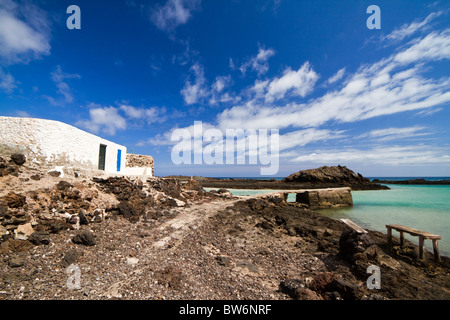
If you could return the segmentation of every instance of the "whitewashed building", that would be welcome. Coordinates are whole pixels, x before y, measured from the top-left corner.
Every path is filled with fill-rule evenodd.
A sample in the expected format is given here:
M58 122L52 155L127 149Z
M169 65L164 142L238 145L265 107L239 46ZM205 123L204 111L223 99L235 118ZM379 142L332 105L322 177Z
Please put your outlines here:
M114 174L153 176L153 158L149 156L128 155L125 147L61 122L50 120L32 118L4 117L0 116L0 154L22 153L27 156L27 161L31 161L52 166L70 166L103 171ZM128 167L127 163L137 163L132 159L135 157L143 158L147 161L139 161L140 165L144 162L145 166L135 167Z

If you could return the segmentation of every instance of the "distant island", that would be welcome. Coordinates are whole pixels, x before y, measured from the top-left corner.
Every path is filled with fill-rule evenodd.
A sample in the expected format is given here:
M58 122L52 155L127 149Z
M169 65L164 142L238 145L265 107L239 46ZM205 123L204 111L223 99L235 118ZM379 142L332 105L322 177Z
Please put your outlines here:
M272 189L276 190L283 189L289 190L302 189L315 189L326 188L349 187L353 190L389 190L390 188L379 183L364 177L359 173L356 173L345 166L337 165L339 166L323 166L319 168L298 171L281 180L271 179L230 178L220 178L177 176L169 176L165 178L174 178L178 180L185 181L193 179L199 182L202 187L207 188L214 188L253 189Z
M373 183L382 184L389 184L410 185L450 185L450 180L427 180L422 178L418 178L416 179L396 180L382 180L376 179L372 180Z

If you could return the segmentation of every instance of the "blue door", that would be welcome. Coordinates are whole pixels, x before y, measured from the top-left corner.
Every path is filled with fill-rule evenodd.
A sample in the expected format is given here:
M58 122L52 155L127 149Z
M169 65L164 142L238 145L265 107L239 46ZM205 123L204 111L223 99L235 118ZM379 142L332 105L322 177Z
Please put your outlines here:
M122 150L119 149L118 151L117 158L117 172L120 172L121 168L121 156Z

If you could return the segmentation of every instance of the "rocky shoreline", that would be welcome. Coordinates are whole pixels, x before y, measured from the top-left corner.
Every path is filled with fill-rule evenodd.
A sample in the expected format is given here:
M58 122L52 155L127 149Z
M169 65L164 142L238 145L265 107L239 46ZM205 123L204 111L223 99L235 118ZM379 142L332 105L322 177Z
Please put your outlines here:
M323 189L328 188L351 187L352 190L389 190L389 187L383 185L377 182L373 182L359 174L357 174L344 166L339 166L329 167L326 166L315 169L303 170L293 174L281 180L271 179L226 178L221 178L178 176L168 176L167 178L177 179L183 183L193 179L199 182L202 187L207 188L242 189L262 189L285 190L310 189Z
M0 159L0 300L108 300L113 299L136 300L292 300L437 299L450 299L450 259L444 256L441 263L435 262L431 253L426 251L424 260L417 261L418 247L407 240L405 249L400 248L398 239L394 237L394 251L388 251L386 235L372 230L362 236L351 231L344 223L321 215L298 204L287 203L282 197L238 197L226 192L205 192L199 181L155 178L144 180L126 177L91 176L76 170L61 177L29 164ZM378 265L381 271L381 289L369 289L366 284L369 265Z

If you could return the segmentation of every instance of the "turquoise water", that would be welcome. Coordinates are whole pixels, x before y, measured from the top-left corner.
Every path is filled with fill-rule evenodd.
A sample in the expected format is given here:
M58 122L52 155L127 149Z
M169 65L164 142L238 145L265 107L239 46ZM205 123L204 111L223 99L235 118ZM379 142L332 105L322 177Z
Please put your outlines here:
M346 218L351 220L365 228L386 233L386 224L399 224L432 233L441 235L443 239L439 241L440 254L450 257L450 186L398 185L388 185L392 190L360 191L352 191L354 206L349 208L318 210L323 214L336 219ZM251 190L229 189L234 195L252 195L277 191L279 190ZM405 238L412 241L413 243L418 244L418 238L405 234ZM430 240L425 240L425 247L432 252L432 245ZM295 194L291 194L287 201L295 201ZM393 231L394 236L398 236L397 231Z
M441 235L443 239L439 241L440 253L443 255L450 256L450 186L396 185L388 185L392 190L362 191L352 191L354 206L350 208L318 210L323 214L336 219L347 218L366 228L379 231L386 233L386 224L399 224L432 233ZM405 234L405 237L417 244L419 238L409 236ZM426 240L425 245L428 250L432 250L432 245L430 240ZM393 235L399 236L394 230Z

